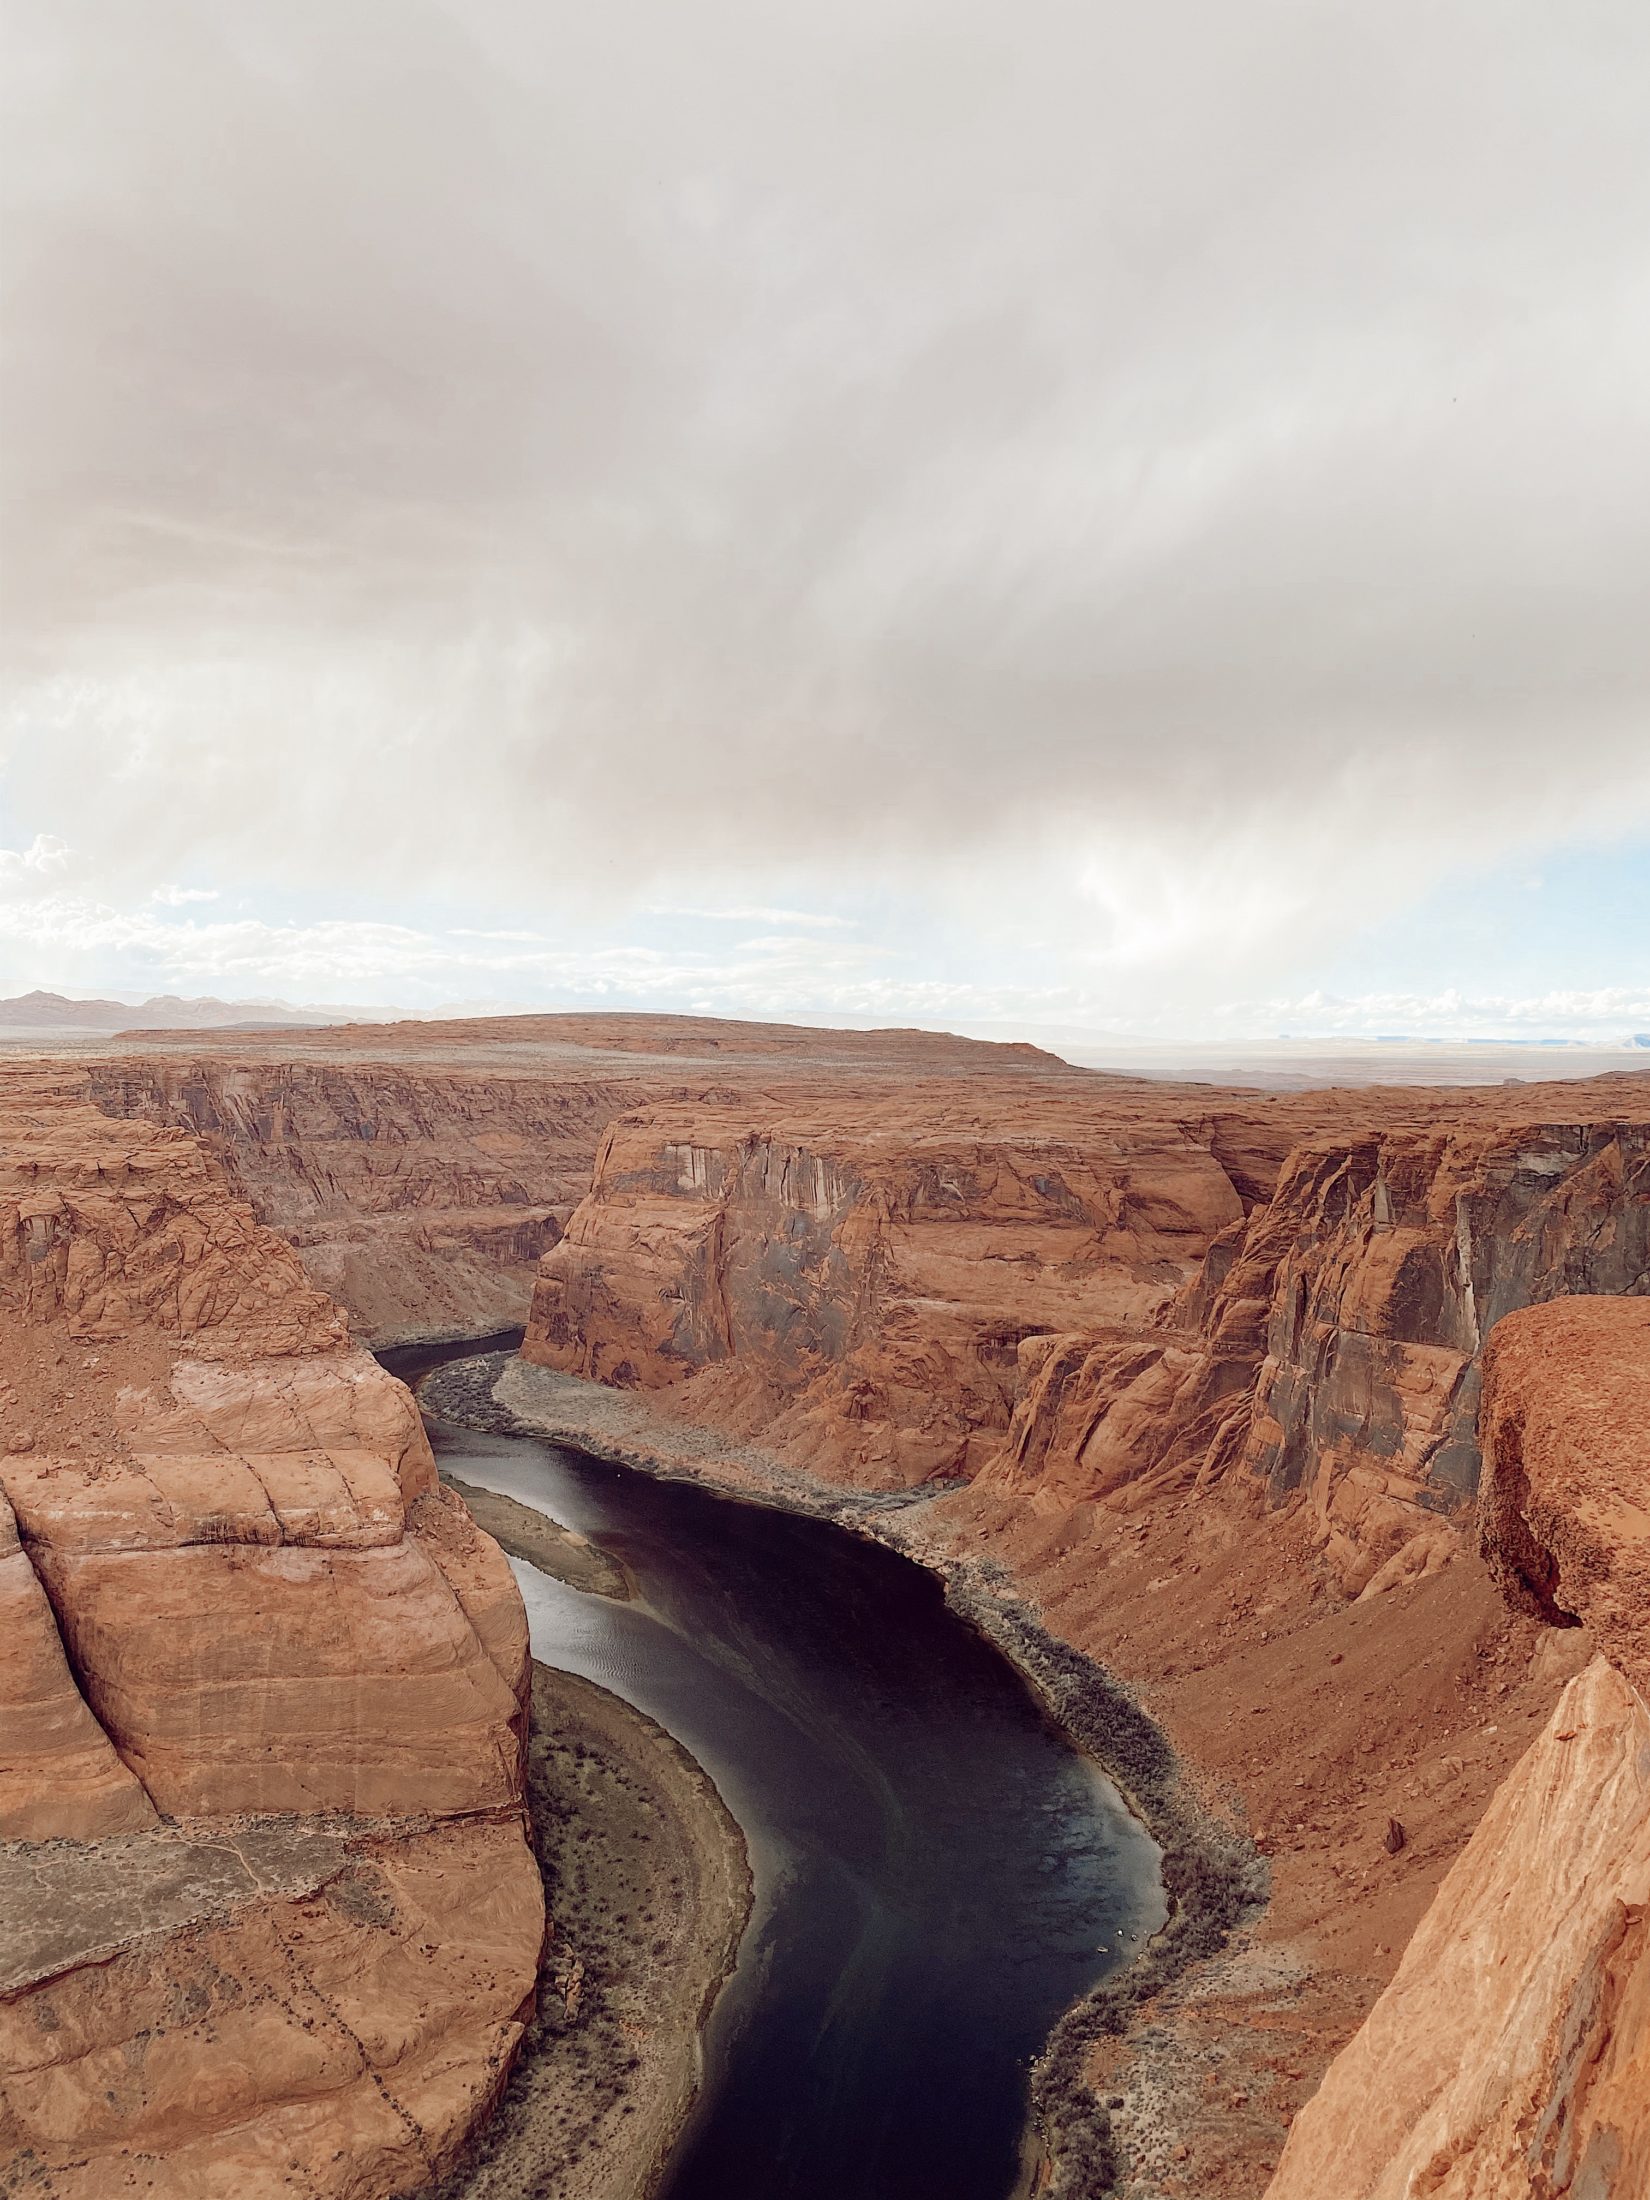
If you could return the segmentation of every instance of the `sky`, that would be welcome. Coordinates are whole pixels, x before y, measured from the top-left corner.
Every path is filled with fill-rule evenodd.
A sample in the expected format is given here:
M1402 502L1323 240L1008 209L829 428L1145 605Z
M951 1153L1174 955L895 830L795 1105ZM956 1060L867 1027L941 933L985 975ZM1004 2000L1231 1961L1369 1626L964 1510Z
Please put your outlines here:
M1650 13L1626 0L1393 0L1379 8L1320 0L831 0L461 0L6 0L1 424L0 986L407 1006L608 1006L1185 1038L1321 1033L1613 1040L1650 1027Z

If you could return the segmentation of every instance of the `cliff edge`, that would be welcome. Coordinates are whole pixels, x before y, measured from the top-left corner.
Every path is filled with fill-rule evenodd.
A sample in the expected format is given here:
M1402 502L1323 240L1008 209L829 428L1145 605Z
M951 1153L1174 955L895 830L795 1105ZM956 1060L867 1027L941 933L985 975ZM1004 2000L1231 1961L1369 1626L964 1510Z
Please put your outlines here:
M1564 1691L1546 1728L1502 1786L1421 1922L1390 1985L1296 2120L1267 2200L1401 2200L1627 2200L1650 2187L1650 1544L1650 1302L1570 1299L1507 1316L1485 1351L1483 1541L1492 1570L1513 1601L1559 1627L1585 1626L1598 1653Z
M532 2000L544 1924L542 1891L523 1828L526 1620L506 1561L439 1481L411 1396L351 1341L346 1320L188 1132L109 1119L52 1073L17 1071L0 1082L0 1586L9 1638L0 1671L0 2192L92 2200L116 2191L161 2200L308 2194L375 2200L427 2183L501 2086Z

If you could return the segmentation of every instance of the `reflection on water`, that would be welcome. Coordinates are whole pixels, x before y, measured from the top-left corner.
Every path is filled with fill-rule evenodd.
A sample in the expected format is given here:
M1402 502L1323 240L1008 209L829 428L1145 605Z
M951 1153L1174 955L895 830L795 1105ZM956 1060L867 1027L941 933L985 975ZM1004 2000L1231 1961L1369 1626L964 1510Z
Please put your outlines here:
M610 1687L668 1727L708 1770L747 1835L758 1895L738 1966L709 2030L705 2093L667 2185L668 2200L1004 2200L1016 2177L1027 2065L1058 2013L1162 1920L1154 1848L1104 1779L1051 1729L1008 1663L947 1610L938 1584L915 1565L829 1524L730 1501L546 1444L481 1434L432 1420L432 1440L458 1476L536 1506L621 1557L638 1584L637 1602L610 1603L516 1564L538 1658ZM405 1376L450 1353L384 1355Z

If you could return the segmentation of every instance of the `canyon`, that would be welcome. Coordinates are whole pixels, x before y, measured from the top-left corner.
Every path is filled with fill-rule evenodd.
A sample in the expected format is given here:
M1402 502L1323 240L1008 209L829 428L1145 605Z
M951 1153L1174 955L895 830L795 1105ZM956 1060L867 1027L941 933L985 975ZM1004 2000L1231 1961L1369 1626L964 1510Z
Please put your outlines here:
M1128 2032L1087 2041L1084 2068L1109 2110L1121 2190L1177 2196L1399 2192L1413 2169L1445 2194L1630 2193L1644 2157L1646 1753L1643 1638L1650 1262L1650 1083L1639 1073L1548 1086L1250 1091L1080 1073L1042 1052L916 1033L834 1033L685 1019L540 1017L277 1034L121 1034L100 1052L2 1062L0 1582L13 1623L0 1688L0 1836L30 1919L0 1998L0 2189L93 2195L117 2160L151 2194L307 2190L377 2196L428 2184L496 2094L530 2008L545 1916L523 1825L526 1630L505 1561L435 1476L415 1407L363 1348L526 1326L521 1366L632 1398L694 1458L711 1435L759 1461L747 1477L898 1503L906 1546L938 1567L1005 1584L1055 1640L1103 1664L1167 1736L1205 1809L1264 1860L1270 1896L1212 1955L1164 1982ZM1466 2013L1486 1977L1497 1981L1492 2023Z

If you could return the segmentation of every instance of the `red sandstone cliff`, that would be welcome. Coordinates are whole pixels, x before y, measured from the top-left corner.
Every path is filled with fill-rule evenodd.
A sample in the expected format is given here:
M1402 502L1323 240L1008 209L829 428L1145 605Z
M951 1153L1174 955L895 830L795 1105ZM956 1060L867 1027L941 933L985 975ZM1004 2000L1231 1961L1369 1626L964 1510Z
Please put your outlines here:
M311 1278L348 1305L360 1335L373 1344L448 1334L478 1334L521 1324L536 1265L587 1186L598 1137L614 1113L638 1097L634 1083L592 1078L560 1080L376 1061L183 1059L157 1055L93 1063L86 1073L89 1096L111 1115L188 1128L203 1138L264 1221L297 1249Z
M9 1627L0 1702L0 2187L91 2200L117 2189L152 2195L401 2192L427 2181L501 2083L533 1991L544 1904L521 1821L526 1623L504 1558L440 1486L411 1397L350 1341L344 1320L188 1133L111 1120L78 1096L77 1080L11 1071L0 1085L0 1574Z
M1650 1305L1641 1300L1568 1301L1510 1316L1496 1332L1486 1354L1484 1536L1492 1567L1513 1598L1561 1624L1583 1620L1599 1653L1563 1693L1546 1728L1499 1791L1410 1942L1396 1976L1296 2121L1268 2200L1395 2200L1418 2191L1446 2200L1558 2200L1563 2194L1625 2200L1650 2191L1650 1500Z
M1563 1294L1632 1291L1650 1278L1650 1108L1626 1113L1611 1091L1579 1121L1553 1118L1550 1098L1463 1101L1455 1123L1310 1138L1292 1153L1271 1196L1213 1246L1197 1278L1142 1336L1039 1338L1025 1350L1024 1387L1010 1446L989 1477L1004 1489L1121 1504L1235 1474L1257 1483L1272 1504L1304 1497L1329 1563L1351 1594L1436 1565L1456 1543L1449 1524L1469 1515L1478 1478L1478 1348L1508 1311Z
M217 1034L207 1055L197 1039L127 1033L146 1045L85 1066L86 1092L108 1114L189 1129L204 1139L264 1221L297 1249L311 1278L348 1307L358 1333L368 1342L483 1334L525 1321L538 1261L589 1187L598 1143L614 1116L650 1100L698 1101L730 1086L753 1089L799 1072L842 1080L1014 1073L1071 1078L1065 1066L1037 1049L919 1032L835 1032L697 1018L556 1015L330 1029L291 1036Z
M884 1485L972 1472L996 1454L1019 1392L1018 1350L1026 1337L1148 1322L1277 1169L1301 1120L1339 1111L1336 1098L1203 1116L1189 1094L1068 1077L1043 1083L871 1086L852 1096L825 1087L642 1109L612 1125L598 1154L591 1192L542 1266L524 1351L529 1359L620 1385L683 1386L683 1409L752 1429L802 1461L848 1479Z
M683 1387L682 1408L747 1426L844 1478L892 1482L982 1471L988 1483L1071 1504L1106 1500L1141 1481L1163 1491L1239 1470L1280 1501L1307 1490L1331 1561L1354 1589L1414 1539L1420 1566L1436 1520L1469 1505L1476 1480L1476 1350L1505 1310L1562 1292L1627 1290L1650 1269L1650 1122L1606 1107L1580 1125L1548 1117L1541 1096L1236 1095L1206 1114L1186 1090L1069 1081L1038 1087L869 1091L851 1105L835 1092L776 1094L766 1114L739 1100L642 1108L612 1125L598 1154L592 1191L542 1265L525 1356L618 1385Z

